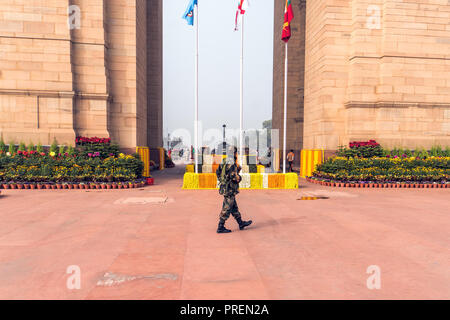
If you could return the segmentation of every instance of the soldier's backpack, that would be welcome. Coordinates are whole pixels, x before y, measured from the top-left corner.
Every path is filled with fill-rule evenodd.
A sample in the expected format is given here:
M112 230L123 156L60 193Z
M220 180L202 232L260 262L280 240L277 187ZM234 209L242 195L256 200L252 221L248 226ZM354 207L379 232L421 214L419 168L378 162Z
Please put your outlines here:
M228 182L228 177L226 171L226 166L225 161L221 166L221 170L219 168L218 172L220 170L220 173L218 177L219 183L219 193L220 195L224 195L226 192L229 181Z

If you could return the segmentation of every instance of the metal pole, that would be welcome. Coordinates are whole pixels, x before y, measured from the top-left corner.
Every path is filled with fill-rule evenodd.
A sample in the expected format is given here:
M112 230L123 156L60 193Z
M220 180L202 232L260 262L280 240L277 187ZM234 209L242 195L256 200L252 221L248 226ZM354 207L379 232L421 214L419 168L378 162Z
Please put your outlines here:
M285 175L286 171L286 152L287 122L287 93L288 83L287 85L288 77L288 44L286 41L285 46L285 79L284 98L284 126L283 147L283 172Z
M199 14L198 3L194 10L196 10L196 14L194 14L195 20L194 18L195 28L195 108L194 131L194 141L195 147L194 151L195 165L195 173L198 173L198 117L199 91L198 87L199 87L198 83L199 79Z
M243 91L244 79L243 74L244 76L244 69L243 71L244 65L244 15L242 15L241 26L241 47L240 68L240 121L240 148L239 155L240 153L239 164L241 167L243 164Z
M226 126L224 123L223 128L223 138L222 149L223 149L222 151L222 155L226 155L226 130L225 132L226 128Z

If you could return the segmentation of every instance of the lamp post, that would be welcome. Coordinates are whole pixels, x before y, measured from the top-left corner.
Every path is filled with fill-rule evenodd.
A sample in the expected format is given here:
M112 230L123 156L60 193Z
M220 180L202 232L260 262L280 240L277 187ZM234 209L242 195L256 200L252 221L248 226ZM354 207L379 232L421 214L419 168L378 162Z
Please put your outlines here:
M167 138L168 146L168 152L170 149L170 133L168 133L168 140Z
M223 155L226 155L226 126L224 123L223 128Z

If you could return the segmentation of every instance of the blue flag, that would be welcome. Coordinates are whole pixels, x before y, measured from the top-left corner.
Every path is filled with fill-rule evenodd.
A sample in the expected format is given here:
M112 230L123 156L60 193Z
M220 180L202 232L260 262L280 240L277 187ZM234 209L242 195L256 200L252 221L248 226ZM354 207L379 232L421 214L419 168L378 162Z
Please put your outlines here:
M190 0L190 2L187 8L185 14L184 12L183 19L185 19L187 21L188 25L193 26L194 24L194 6L197 5L198 5L198 0Z

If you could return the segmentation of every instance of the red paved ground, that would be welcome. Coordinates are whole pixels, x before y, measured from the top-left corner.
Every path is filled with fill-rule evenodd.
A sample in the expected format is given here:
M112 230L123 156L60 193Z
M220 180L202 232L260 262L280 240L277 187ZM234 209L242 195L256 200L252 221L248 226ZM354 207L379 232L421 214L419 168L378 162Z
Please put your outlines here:
M450 298L449 258L450 228L450 191L446 189L342 189L323 187L303 182L299 191L243 191L237 198L244 218L254 218L254 226L246 231L238 231L234 220L227 224L235 231L227 235L217 235L215 231L221 199L216 191L181 191L181 168L155 174L157 185L140 190L59 191L3 190L0 199L0 299L271 299L355 299ZM366 286L366 268L377 264L381 269L381 290L369 290ZM66 269L69 265L78 265L81 269L81 290L68 290ZM315 195L330 196L328 200L298 201L301 195ZM138 204L129 202L158 201L167 197L166 203Z

